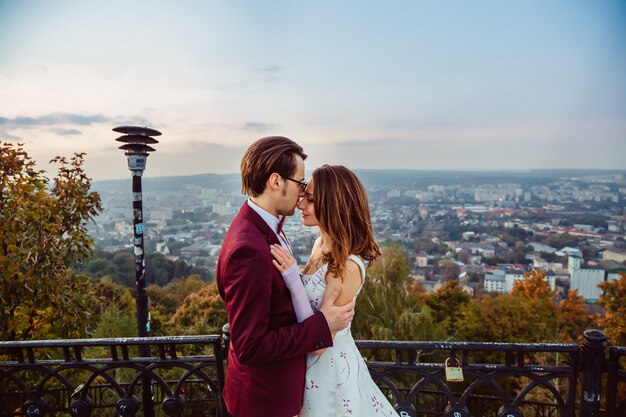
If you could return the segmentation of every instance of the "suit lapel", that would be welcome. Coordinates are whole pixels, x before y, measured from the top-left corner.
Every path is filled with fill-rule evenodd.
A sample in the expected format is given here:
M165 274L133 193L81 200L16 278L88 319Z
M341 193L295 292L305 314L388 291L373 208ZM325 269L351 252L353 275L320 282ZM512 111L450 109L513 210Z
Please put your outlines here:
M262 234L266 235L269 243L274 244L280 244L279 240L276 234L263 219L262 217L251 208L246 201L242 206L240 210L240 214L247 220L253 224L260 230Z

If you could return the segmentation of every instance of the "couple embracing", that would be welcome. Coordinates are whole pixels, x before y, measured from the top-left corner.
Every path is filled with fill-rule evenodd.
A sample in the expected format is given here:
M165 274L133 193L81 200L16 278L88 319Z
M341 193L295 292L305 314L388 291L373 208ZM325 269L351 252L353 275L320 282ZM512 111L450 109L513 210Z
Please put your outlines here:
M374 240L365 188L353 172L344 167L325 165L315 170L310 181L306 183L304 162L307 156L300 145L285 137L274 136L260 139L248 148L241 161L242 191L249 196L234 219L225 237L218 262L216 280L229 320L231 341L223 396L229 412L234 417L271 417L398 416L392 406L374 383L350 333L350 323L354 315L355 300L364 283L366 265L381 254ZM294 214L296 206L301 212L304 226L319 226L321 232L304 267L298 266L291 252L291 244L281 227L286 217Z

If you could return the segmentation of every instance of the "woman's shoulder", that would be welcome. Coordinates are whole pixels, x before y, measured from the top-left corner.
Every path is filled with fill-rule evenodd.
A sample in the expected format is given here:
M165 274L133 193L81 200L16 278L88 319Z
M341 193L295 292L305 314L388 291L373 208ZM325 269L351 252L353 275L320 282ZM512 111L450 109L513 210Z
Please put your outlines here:
M365 272L366 267L365 263L361 257L353 254L350 254L347 261L345 266L352 265L356 265L361 273Z
M313 254L317 248L321 247L322 243L322 236L318 236L315 240L313 245L312 252Z
M333 275L329 278L335 278L340 279L344 283L349 282L360 283L363 278L363 271L362 267L363 263L360 258L354 255L350 255L350 256L345 262L343 266L341 276L335 276Z
M341 292L334 305L343 305L351 301L359 292L362 286L364 276L360 267L354 259L349 258L345 261L340 277L330 272L326 273L326 281L328 288L336 286L341 286Z
M344 264L345 269L351 273L360 275L361 276L363 264L363 262L360 258L355 255L350 255L346 261L345 266Z

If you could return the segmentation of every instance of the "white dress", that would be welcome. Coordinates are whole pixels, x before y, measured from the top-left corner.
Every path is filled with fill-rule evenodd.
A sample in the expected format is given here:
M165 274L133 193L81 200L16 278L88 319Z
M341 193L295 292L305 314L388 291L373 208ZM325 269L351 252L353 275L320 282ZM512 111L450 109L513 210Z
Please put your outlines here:
M333 346L320 355L308 354L303 407L300 413L299 417L334 417L345 416L366 417L370 416L383 417L399 417L392 406L371 378L366 364L356 346L349 326L336 334L333 342ZM302 275L302 279L313 310L318 311L321 306L326 286L325 278L328 267L326 263L312 275ZM365 268L361 259L354 255L350 255L350 259L354 260L360 267L362 274L362 281L357 293L361 290L365 277Z

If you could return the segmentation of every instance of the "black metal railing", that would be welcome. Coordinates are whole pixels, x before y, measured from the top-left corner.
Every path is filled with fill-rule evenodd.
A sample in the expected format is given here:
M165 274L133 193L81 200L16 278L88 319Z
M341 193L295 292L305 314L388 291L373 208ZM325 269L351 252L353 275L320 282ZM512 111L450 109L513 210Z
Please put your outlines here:
M179 416L188 408L187 399L193 392L195 402L202 402L203 412L208 411L208 415L227 416L221 397L224 378L224 345L220 336L204 336L156 337L15 342L0 342L0 416L26 415L30 417L35 416L54 415L59 412L68 412L74 416L87 417L97 408L113 408L123 417L136 415L142 408L143 381L149 378L150 396L160 402L156 405L166 416ZM140 350L149 347L154 357L140 357ZM143 415L151 414L143 410Z
M367 360L370 373L402 417L433 416L459 417L472 416L516 417L521 416L548 417L601 416L616 417L626 415L626 400L623 395L626 385L626 347L606 347L606 335L596 330L587 330L582 345L570 344L427 342L356 341ZM0 342L0 416L42 416L69 415L82 417L105 415L209 416L228 417L221 398L228 341L227 335L72 340L13 342ZM463 380L454 382L447 379L448 368L460 368ZM152 357L141 357L140 348L150 346ZM150 404L141 401L145 389L149 389Z
M606 408L608 417L621 417L626 416L626 353L626 347L618 347L614 346L609 348L609 357L606 366L607 375ZM621 399L617 396L621 394Z

